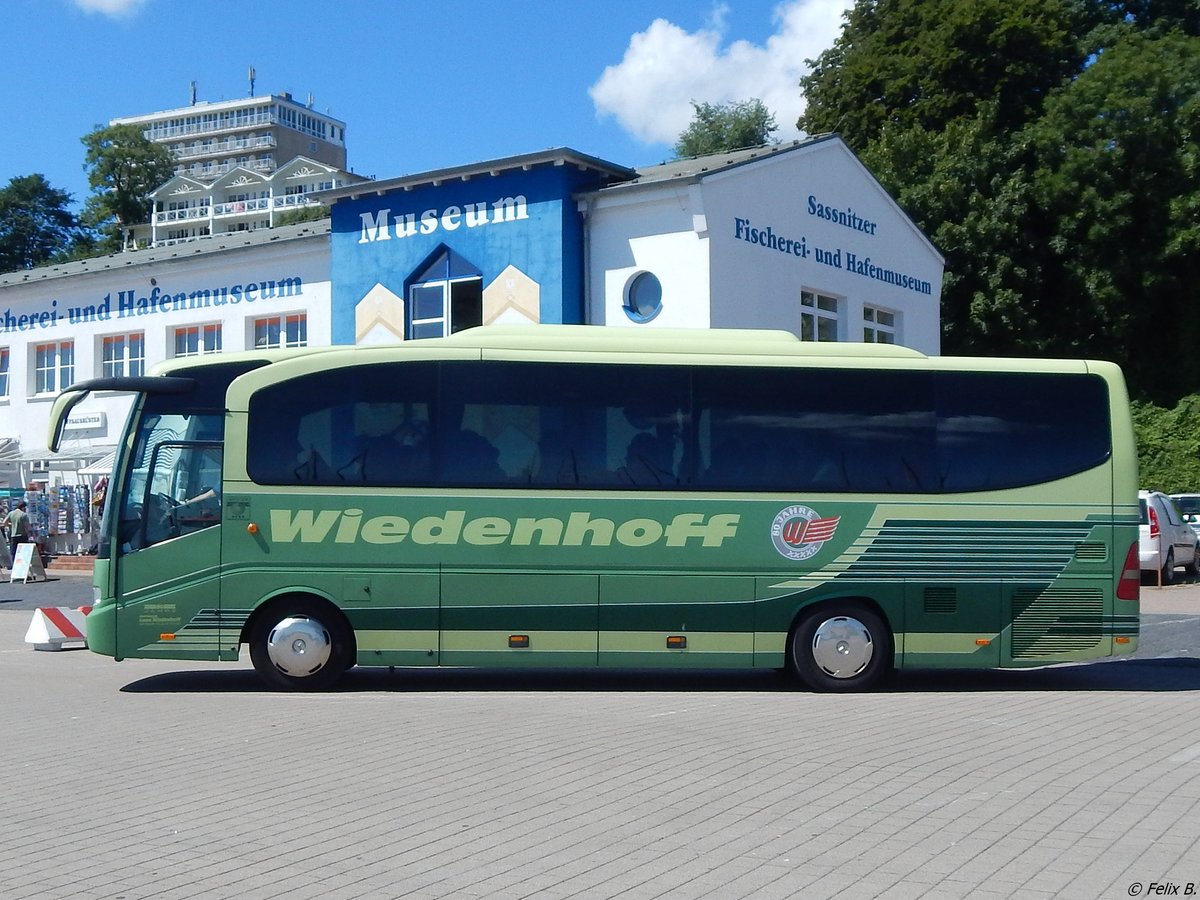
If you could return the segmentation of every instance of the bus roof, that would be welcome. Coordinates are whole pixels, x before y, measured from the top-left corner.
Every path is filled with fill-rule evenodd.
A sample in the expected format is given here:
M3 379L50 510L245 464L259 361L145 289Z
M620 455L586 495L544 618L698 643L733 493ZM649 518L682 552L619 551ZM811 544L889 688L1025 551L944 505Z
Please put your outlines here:
M347 349L339 346L325 346L279 349L264 349L224 352L194 356L177 357L161 361L150 368L147 374L151 376L162 376L171 375L183 370L200 366L255 361L261 361L266 364L297 358L315 353Z
M440 340L446 345L484 350L571 350L609 352L684 353L728 353L754 355L889 358L901 357L919 359L925 356L918 351L894 344L801 341L796 335L783 330L674 328L639 329L589 325L489 325L464 330Z

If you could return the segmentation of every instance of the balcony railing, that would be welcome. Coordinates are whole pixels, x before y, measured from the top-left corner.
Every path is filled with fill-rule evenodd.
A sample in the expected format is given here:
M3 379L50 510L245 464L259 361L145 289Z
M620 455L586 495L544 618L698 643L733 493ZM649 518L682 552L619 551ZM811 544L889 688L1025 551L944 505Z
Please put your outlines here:
M320 205L320 203L312 199L306 194L291 194L293 195L278 196L273 198L273 205L276 209Z
M186 146L174 152L175 157L180 160L246 150L253 150L276 147L276 141L274 136L269 135L252 138L234 139L198 146Z
M222 163L200 167L183 165L175 166L174 174L203 180L216 178L238 168L238 164ZM277 168L274 159L258 159L239 166L260 173L269 174Z
M201 206L182 209L159 211L154 214L155 224L159 224L203 218L208 218L210 211L209 206Z
M241 215L270 210L270 197L240 201L233 201L215 204L213 208L216 217Z
M229 131L235 129L263 125L270 125L278 123L278 117L266 112L262 112L251 115L219 118L214 122L200 122L176 126L152 125L143 132L146 137L154 142L201 134Z

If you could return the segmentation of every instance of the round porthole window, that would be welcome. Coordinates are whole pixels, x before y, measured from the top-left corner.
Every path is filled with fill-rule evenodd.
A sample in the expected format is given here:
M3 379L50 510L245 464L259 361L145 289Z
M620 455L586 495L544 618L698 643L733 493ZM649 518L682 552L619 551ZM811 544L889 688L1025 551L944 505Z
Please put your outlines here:
M652 320L662 310L662 290L660 280L651 272L640 272L630 279L626 287L624 309L628 317L635 322L642 323Z

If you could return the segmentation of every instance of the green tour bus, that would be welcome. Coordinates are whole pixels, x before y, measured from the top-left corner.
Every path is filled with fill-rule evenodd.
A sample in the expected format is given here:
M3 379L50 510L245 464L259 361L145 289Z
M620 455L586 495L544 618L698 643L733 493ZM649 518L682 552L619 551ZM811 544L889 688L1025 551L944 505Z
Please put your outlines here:
M236 353L171 360L144 377L94 379L67 388L52 412L50 446L56 450L68 411L92 390L124 390L136 394L115 462L95 570L95 602L86 622L89 648L113 658L236 660L244 643L262 680L277 689L327 689L351 666L768 668L791 671L814 691L862 690L900 667L1031 667L1133 653L1139 629L1137 468L1126 386L1118 366L1095 361L929 357L896 345L802 342L786 332L642 330L588 326L491 326L401 345Z

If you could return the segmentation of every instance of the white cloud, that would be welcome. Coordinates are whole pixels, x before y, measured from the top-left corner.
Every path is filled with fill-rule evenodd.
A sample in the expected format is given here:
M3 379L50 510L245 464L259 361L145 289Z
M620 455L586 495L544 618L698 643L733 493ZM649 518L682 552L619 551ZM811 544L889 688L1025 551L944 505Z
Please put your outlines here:
M132 15L150 0L74 0L75 5L84 11L90 13L95 12L114 17L123 17Z
M693 119L692 102L722 103L757 98L774 114L779 128L774 137L783 140L800 136L794 124L805 107L798 81L808 70L805 59L814 59L833 44L840 31L848 0L785 0L773 10L774 31L763 47L741 39L724 45L727 6L716 6L706 27L691 33L664 19L657 19L643 32L634 33L621 63L608 67L589 91L599 116L613 115L622 128L646 143L673 143Z

